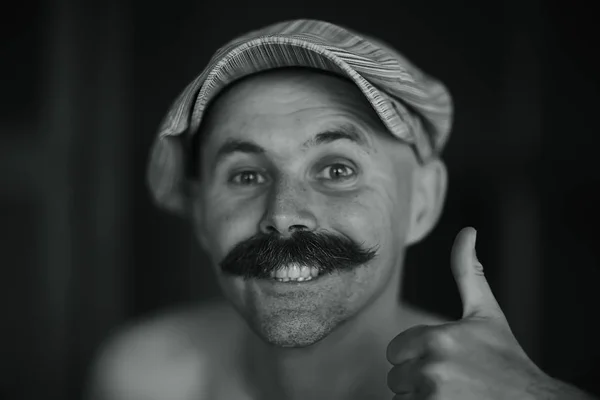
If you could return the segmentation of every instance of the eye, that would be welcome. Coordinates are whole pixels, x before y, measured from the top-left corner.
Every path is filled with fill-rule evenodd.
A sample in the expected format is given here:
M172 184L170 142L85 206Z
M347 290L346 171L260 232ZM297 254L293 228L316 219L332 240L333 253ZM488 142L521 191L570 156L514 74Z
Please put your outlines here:
M341 181L349 179L355 177L356 173L354 169L344 164L336 163L326 167L318 174L318 178L321 179L335 181Z
M262 184L266 181L265 177L257 171L251 171L242 171L231 176L229 182L235 185L245 186L258 185Z

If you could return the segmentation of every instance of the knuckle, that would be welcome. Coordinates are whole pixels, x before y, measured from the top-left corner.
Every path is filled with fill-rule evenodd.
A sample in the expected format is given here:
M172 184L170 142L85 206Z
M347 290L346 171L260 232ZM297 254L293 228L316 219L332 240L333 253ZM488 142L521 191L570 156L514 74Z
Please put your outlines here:
M386 352L386 357L388 361L392 362L393 360L396 356L399 351L398 348L399 350L398 338L396 338L391 341L387 347Z
M396 336L388 345L386 349L386 356L389 362L394 363L394 361L401 352L402 354L402 349L404 349L417 337L419 337L424 334L428 331L428 327L425 325L417 325L410 328Z
M436 353L446 353L450 351L455 348L455 341L453 336L449 330L445 329L430 330L427 335L426 341L428 349Z
M450 374L449 368L446 363L442 362L431 362L424 365L422 369L422 374L435 388L439 388L440 385L449 380Z

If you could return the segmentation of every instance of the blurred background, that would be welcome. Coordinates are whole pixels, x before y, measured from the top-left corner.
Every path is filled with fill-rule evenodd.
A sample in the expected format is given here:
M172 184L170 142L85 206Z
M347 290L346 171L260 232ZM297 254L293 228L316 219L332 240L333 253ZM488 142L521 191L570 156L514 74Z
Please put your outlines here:
M409 59L447 84L456 102L456 122L445 156L451 180L444 214L433 234L408 252L405 300L447 317L460 318L461 306L449 266L450 249L456 233L466 224L478 228L478 257L518 339L533 360L548 373L600 395L600 333L593 325L600 316L599 170L597 161L599 89L596 18L588 2L553 2L541 0L377 1L353 5L324 0L310 2L173 0L166 2L127 0L80 1L33 0L4 6L1 13L0 202L1 327L0 332L0 398L6 400L39 399L78 399L92 357L108 334L122 323L163 310L220 296L214 279L185 222L153 207L145 183L146 160L157 126L173 99L204 66L216 48L236 35L282 19L305 17L324 19L381 37L400 49Z

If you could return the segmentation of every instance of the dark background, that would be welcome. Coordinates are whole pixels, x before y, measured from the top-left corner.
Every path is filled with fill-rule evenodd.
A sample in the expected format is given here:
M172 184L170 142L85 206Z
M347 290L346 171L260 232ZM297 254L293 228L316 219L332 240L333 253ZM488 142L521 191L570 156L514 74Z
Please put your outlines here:
M447 84L456 102L456 123L445 156L451 177L444 216L430 237L409 251L405 295L410 302L450 317L460 317L460 300L449 269L449 254L455 234L466 224L478 228L478 252L494 291L518 339L533 360L548 373L599 394L600 335L593 325L600 315L598 230L600 222L597 163L599 86L594 2L556 2L527 0L487 1L412 1L337 3L332 1L296 2L227 1L223 2L111 0L101 1L36 0L5 4L1 14L0 105L0 261L2 268L0 296L0 399L77 399L93 353L112 329L126 321L167 308L220 295L204 256L197 250L186 223L153 207L145 185L145 163L158 123L177 94L202 69L215 49L237 34L283 19L305 17L330 20L380 37L398 47L412 61Z

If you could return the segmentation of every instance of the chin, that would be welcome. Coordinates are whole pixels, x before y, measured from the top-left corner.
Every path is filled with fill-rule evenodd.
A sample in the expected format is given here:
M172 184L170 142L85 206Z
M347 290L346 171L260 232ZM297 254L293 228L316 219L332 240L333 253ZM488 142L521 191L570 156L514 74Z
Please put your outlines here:
M329 335L337 324L333 321L326 322L315 319L314 316L308 316L304 313L296 313L288 311L286 312L280 312L261 321L253 321L252 328L262 340L271 345L284 348L301 348L310 346L320 341Z

